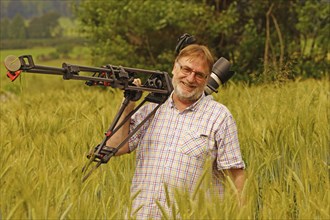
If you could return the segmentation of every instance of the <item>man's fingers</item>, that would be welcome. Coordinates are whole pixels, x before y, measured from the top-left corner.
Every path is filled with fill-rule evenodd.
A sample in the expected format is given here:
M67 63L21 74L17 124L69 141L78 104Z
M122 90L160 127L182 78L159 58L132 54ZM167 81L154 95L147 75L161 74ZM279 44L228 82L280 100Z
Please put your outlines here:
M142 84L142 83L140 78L136 78L133 80L133 84L137 86L141 86Z

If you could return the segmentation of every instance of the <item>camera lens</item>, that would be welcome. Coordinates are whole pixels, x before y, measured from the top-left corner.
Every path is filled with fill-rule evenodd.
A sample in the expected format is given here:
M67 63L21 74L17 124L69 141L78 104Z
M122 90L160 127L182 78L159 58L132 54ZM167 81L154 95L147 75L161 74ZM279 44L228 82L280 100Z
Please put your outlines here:
M213 65L211 74L206 87L204 91L206 95L209 95L214 92L217 92L218 87L219 89L220 84L223 84L229 80L234 74L234 72L233 71L229 71L231 65L229 61L226 59L222 57L221 58L217 60L215 64Z

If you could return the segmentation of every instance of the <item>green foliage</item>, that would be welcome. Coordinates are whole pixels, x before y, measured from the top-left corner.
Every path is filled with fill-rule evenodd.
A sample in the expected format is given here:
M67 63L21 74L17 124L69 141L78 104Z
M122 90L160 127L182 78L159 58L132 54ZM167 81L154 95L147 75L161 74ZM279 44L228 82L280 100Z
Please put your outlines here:
M39 17L32 18L30 22L29 21L28 36L31 38L48 38L52 37L52 32L55 27L58 26L58 20L60 16L58 13L54 12L49 12L51 13L48 13Z
M67 17L60 17L58 20L59 26L55 27L55 28L52 35L57 36L59 35L63 37L78 38L83 38L83 36L80 32L79 34L79 27L78 29L79 24L77 20Z
M330 6L328 2L322 1L316 5L315 2L308 1L297 11L298 17L298 21L296 24L297 29L301 35L300 46L300 50L296 51L301 55L297 60L299 66L301 66L300 73L304 76L311 76L315 78L320 78L320 76L328 74L328 71L330 67L328 55L329 51L329 45L330 15Z
M5 18L11 19L17 15L20 15L26 19L30 19L34 17L38 17L55 10L63 16L71 16L72 14L70 9L73 4L79 3L79 0L71 0L67 1L59 0L47 0L41 1L21 0L0 0L0 7L1 11L0 16L1 20Z
M98 65L103 65L107 63L149 69L156 69L171 72L177 38L184 33L189 33L195 36L199 42L208 45L216 58L224 57L231 61L236 72L235 80L243 80L253 82L267 82L281 80L294 80L298 77L309 78L321 78L328 74L329 64L329 29L330 9L328 1L305 1L293 0L288 2L283 0L225 1L205 1L165 0L161 1L147 0L141 1L129 0L115 1L76 0L64 1L1 1L1 39L1 48L23 48L35 46L20 40L34 38L38 39L70 37L89 38L90 42L89 46L92 50L93 64ZM68 13L74 4L75 15L78 20L72 19L72 13ZM23 22L22 18L30 18ZM44 44L41 39L39 46Z
M0 37L1 41L3 39L7 39L9 38L10 24L10 20L6 18L2 19L0 21L1 32L0 33Z
M20 39L24 40L29 39L46 39L62 38L62 37L66 38L68 37L73 38L84 37L78 33L78 21L70 17L61 17L60 10L59 12L57 7L52 9L54 10L43 14L39 16L35 16L30 19L23 18L22 14L16 14L11 20L6 17L2 19L0 24L1 28L1 40L16 40ZM10 44L11 47L7 46L1 48L5 49L8 48L12 49L17 48L22 48L21 44L18 43L18 46L14 47Z
M18 39L23 40L21 39L26 39L27 35L26 30L26 28L23 17L19 15L16 15L13 19L11 23L10 29L9 27L8 30L8 37L11 39Z
M56 47L58 46L65 45L69 48L67 49L72 49L76 46L84 46L87 42L88 41L82 38L72 38L62 37L64 38L44 39L30 39L20 40L16 39L1 40L0 43L0 47L5 50L6 49L21 49L19 50L30 49L31 52L32 50L33 52L34 48L38 48L43 47L47 49L47 47Z
M248 1L188 1L176 0L154 1L150 0L140 1L125 0L121 1L102 1L84 0L76 9L76 14L82 24L81 29L91 38L91 46L93 51L94 63L99 65L110 62L124 65L165 70L170 71L174 56L174 50L177 38L184 33L193 34L200 42L209 46L213 51L215 57L225 57L233 63L233 68L237 73L237 79L249 80L255 83L255 76L266 75L256 81L262 81L262 79L274 80L288 76L285 80L294 80L296 76L320 78L328 73L329 66L328 49L330 8L328 1L302 1L294 0L289 2L273 0L267 1L262 0ZM272 77L278 74L282 77ZM273 70L277 73L270 74Z
M92 44L94 55L100 63L109 62L135 66L144 68L151 67L164 70L169 70L174 57L173 53L177 38L184 32L189 32L198 36L203 36L198 34L206 32L214 35L213 30L213 26L215 18L212 14L213 8L204 5L200 3L177 1L154 1L150 0L144 1L109 1L106 3L102 1L86 1L82 2L77 14L80 18L84 32L88 34L93 39Z
M13 0L9 1L1 1L1 16L7 15L4 17L11 18L12 18L18 15L26 15L26 10L25 12L24 7L23 0L18 0L12 1ZM6 9L8 10L5 10Z

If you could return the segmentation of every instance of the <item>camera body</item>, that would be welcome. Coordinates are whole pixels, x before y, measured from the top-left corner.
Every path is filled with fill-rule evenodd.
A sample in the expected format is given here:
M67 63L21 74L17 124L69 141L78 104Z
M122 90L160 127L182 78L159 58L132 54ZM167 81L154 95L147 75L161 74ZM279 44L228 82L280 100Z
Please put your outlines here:
M213 93L214 92L216 92L220 85L225 83L233 76L235 72L230 70L231 65L229 61L223 57L220 57L214 64L206 87L204 91L205 95L209 95ZM191 44L193 44L197 42L196 38L186 33L179 37L175 50L176 55L178 55L183 48Z

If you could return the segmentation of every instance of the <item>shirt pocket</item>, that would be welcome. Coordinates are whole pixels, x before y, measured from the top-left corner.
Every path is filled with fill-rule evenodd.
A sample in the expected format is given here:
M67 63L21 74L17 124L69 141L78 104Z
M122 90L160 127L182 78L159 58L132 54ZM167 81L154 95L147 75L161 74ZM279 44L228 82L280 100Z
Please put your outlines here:
M183 134L179 147L179 151L184 154L192 157L201 158L205 156L208 151L209 145L209 139L208 135L198 132L191 131Z

